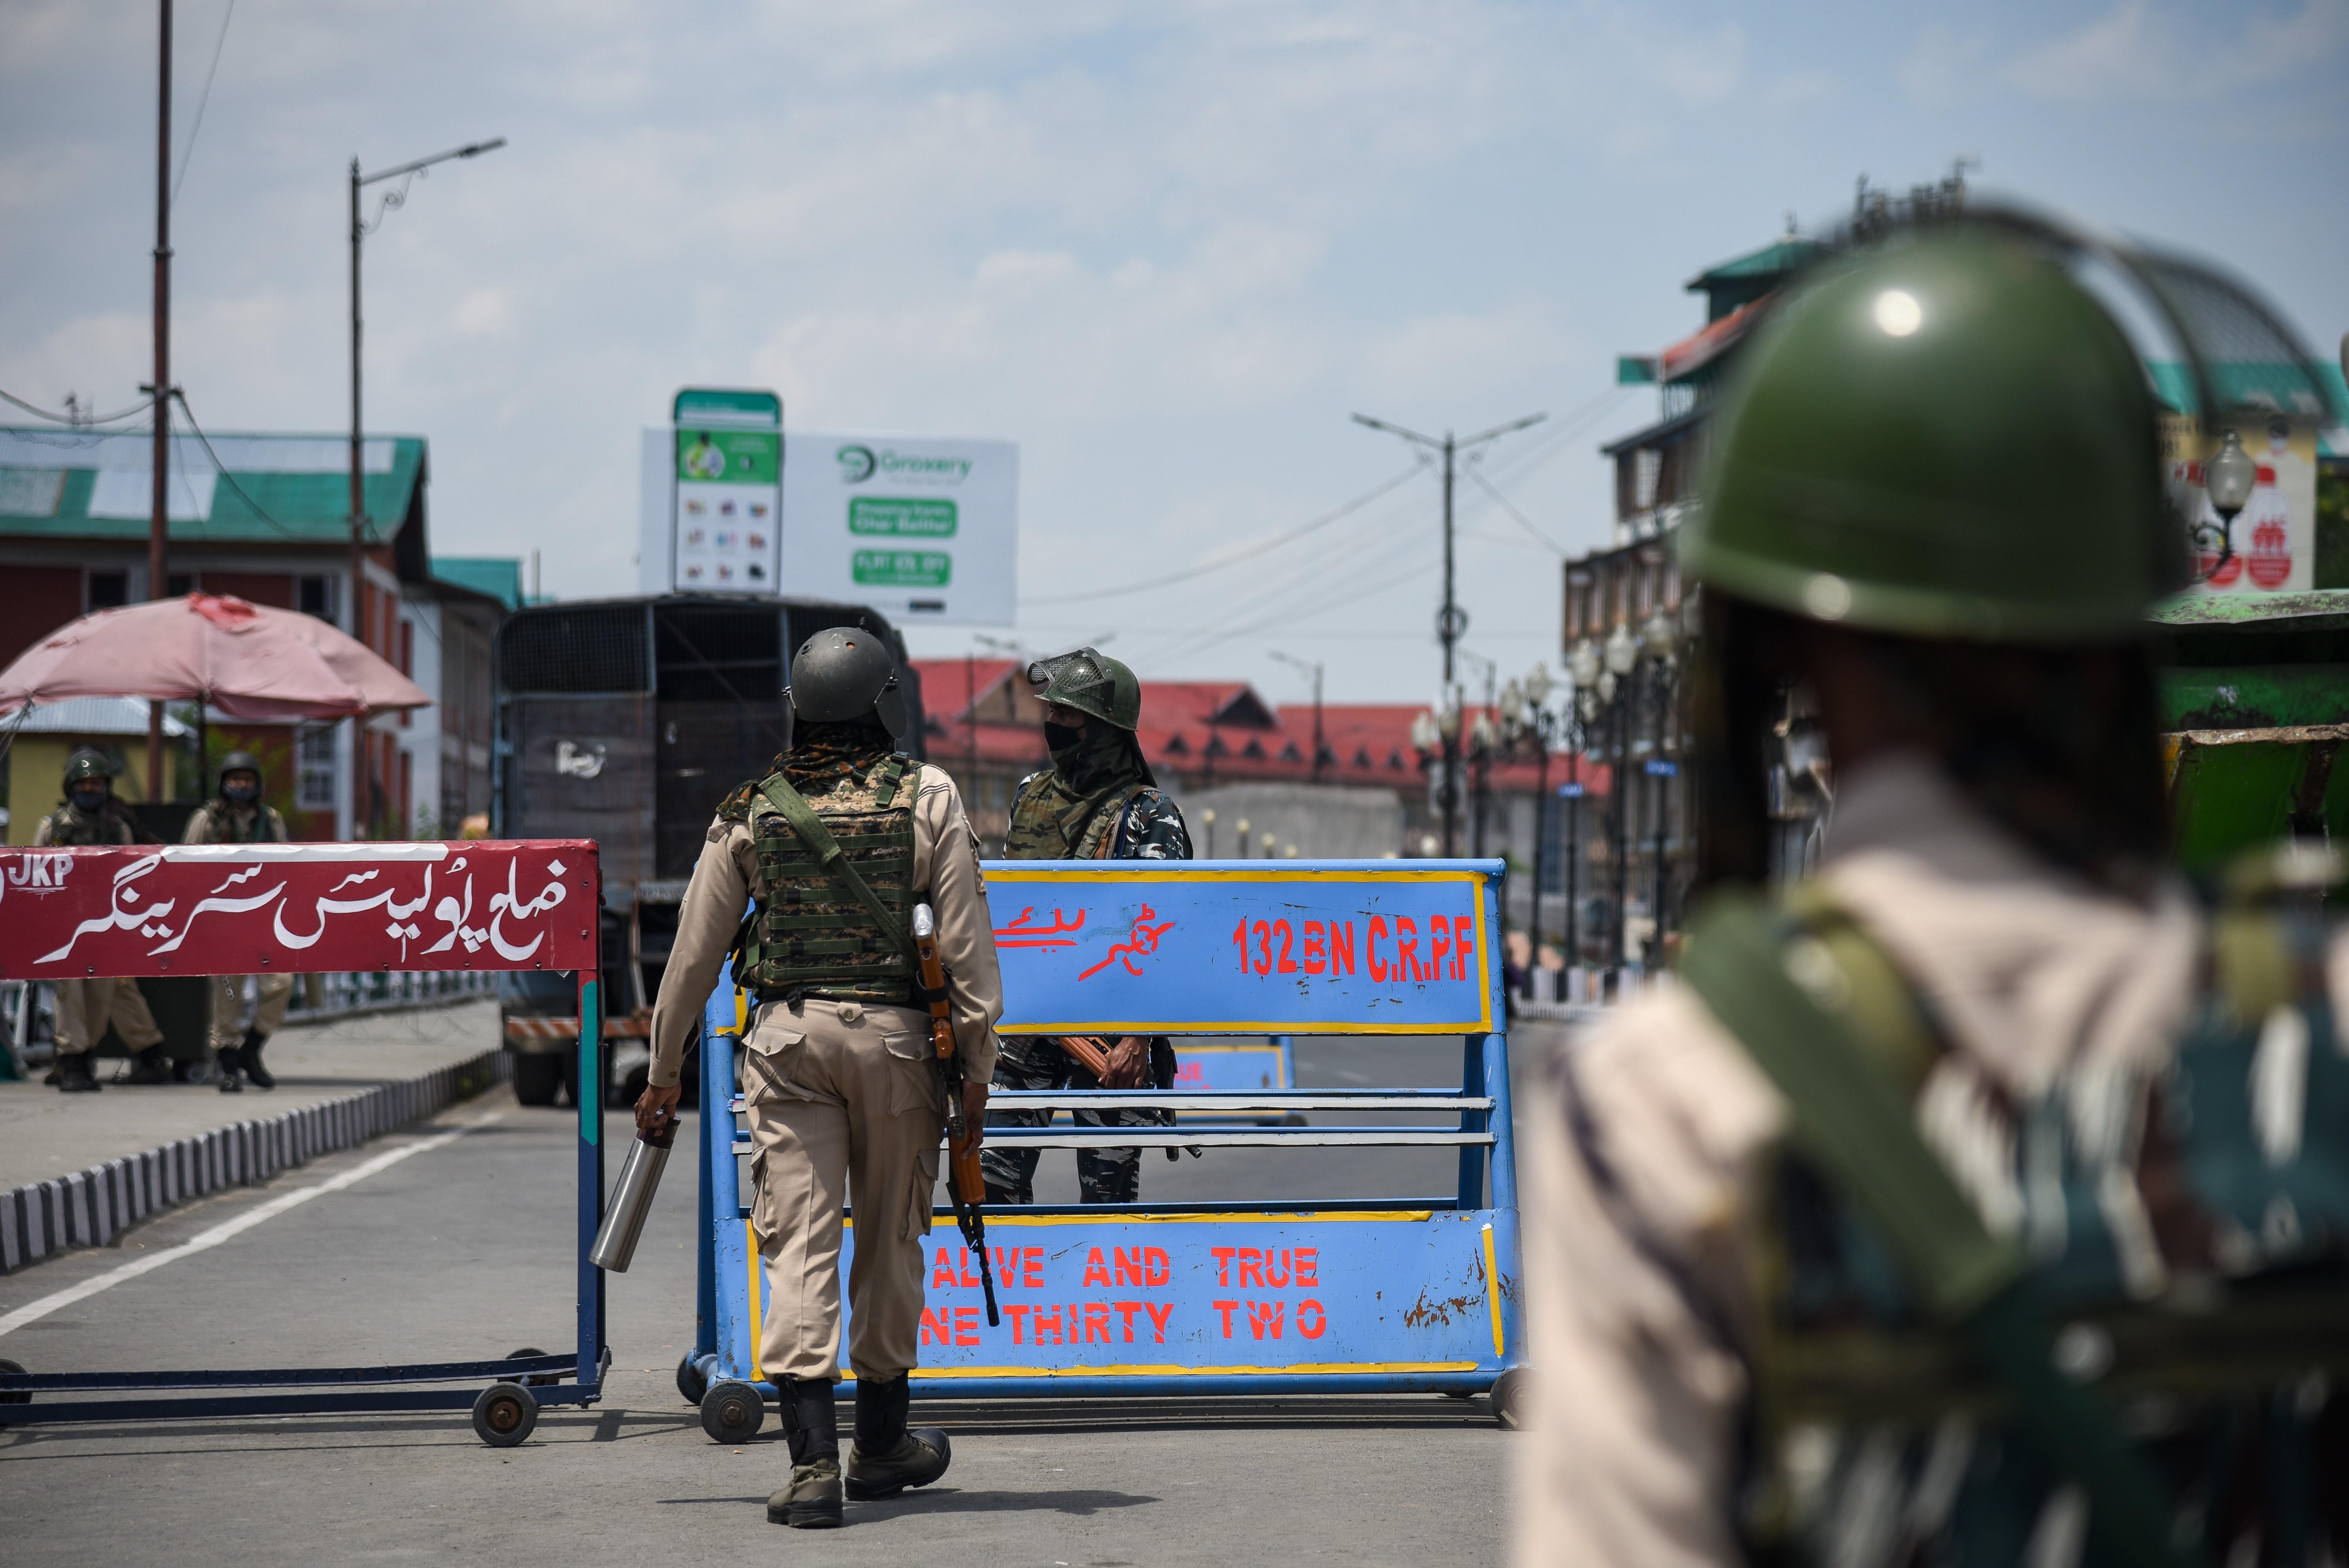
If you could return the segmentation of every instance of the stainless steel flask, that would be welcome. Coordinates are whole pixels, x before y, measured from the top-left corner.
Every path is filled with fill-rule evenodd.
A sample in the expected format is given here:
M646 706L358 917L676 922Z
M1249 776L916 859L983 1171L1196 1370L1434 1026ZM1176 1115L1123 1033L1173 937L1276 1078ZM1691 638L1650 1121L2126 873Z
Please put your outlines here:
M597 1267L615 1272L626 1272L630 1264L673 1143L678 1123L672 1111L657 1134L639 1136L631 1145L589 1256Z

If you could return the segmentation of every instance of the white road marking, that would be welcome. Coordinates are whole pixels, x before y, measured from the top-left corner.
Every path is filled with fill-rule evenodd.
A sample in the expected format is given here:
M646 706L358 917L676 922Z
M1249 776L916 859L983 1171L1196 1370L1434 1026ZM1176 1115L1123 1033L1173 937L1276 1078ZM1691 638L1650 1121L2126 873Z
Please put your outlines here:
M388 1150L322 1182L277 1196L178 1245L126 1263L0 1315L0 1337L63 1308L182 1258L220 1246L238 1235L316 1198L346 1189L410 1157L448 1145L468 1133L502 1119L502 1112L494 1112L452 1130Z

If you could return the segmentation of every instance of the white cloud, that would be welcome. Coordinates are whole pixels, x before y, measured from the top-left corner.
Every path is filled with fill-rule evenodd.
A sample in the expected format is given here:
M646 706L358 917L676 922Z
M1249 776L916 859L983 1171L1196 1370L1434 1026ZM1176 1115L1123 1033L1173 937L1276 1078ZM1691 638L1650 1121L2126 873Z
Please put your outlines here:
M2026 51L2009 63L2002 73L2007 82L2034 96L2070 101L2120 100L2151 103L2203 100L2284 80L2329 63L2349 40L2349 0L2302 0L2299 10L2285 14L2243 9L2208 36L2189 36L2178 18L2147 0L2118 0L2112 9L2080 30Z
M1992 41L1984 35L1961 35L1944 24L1937 23L1928 26L1899 68L1899 80L1907 95L1919 103L1939 106L1977 97L1984 88L1994 84L1995 77L1985 66Z

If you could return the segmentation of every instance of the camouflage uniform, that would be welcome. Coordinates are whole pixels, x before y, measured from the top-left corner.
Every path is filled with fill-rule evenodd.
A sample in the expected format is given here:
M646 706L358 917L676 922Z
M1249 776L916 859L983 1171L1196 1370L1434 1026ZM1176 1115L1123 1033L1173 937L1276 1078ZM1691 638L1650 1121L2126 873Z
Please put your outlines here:
M256 976L225 975L213 977L211 1045L221 1056L264 1041L281 1028L295 983L291 973L274 972ZM191 845L288 843L289 832L282 815L264 801L243 806L216 795L191 815L182 840ZM247 980L255 981L257 988L250 1030L259 1040L248 1043L243 1023Z
M104 1037L109 1023L135 1054L161 1044L164 1037L133 978L90 977L56 981L56 1048L60 1056L87 1054ZM140 841L139 829L124 804L110 795L98 813L90 815L70 802L62 802L36 828L34 843L38 846L129 846Z
M1096 787L1081 793L1055 767L1024 778L1015 796L1005 857L1010 859L1189 859L1194 856L1185 824L1174 801L1147 783L1140 769L1118 769L1115 783L1101 784L1092 771L1080 771L1078 776ZM996 1088L1023 1090L1096 1089L1099 1080L1048 1036L1004 1036L993 1084ZM1082 1200L1088 1203L1129 1203L1138 1200L1140 1148L1078 1150L1077 1162ZM1032 1182L1040 1150L988 1144L980 1160L990 1191L1014 1203L1033 1203ZM1075 1112L1079 1126L1171 1126L1165 1111ZM1176 1060L1169 1040L1151 1039L1149 1081L1161 1090L1172 1085ZM989 1111L989 1126L1041 1127L1051 1120L1047 1111ZM1131 735L1112 732L1116 740L1131 743Z

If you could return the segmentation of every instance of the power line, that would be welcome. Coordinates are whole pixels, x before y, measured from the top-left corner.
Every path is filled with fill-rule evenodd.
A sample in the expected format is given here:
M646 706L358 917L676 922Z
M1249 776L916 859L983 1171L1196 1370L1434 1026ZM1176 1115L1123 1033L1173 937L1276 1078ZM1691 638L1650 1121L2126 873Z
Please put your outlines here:
M1039 605L1091 601L1100 598L1156 589L1226 568L1296 541L1365 506L1410 479L1426 463L1423 459L1370 491L1299 526L1226 557L1179 572L1117 587L1076 593L1023 597L1020 603Z
M84 428L110 423L132 417L147 414L151 410L152 402L143 401L119 412L100 416L83 417L74 414L57 414L5 390L0 390L0 398L37 417L53 422L78 428Z
M307 535L279 521L260 505L243 487L227 469L195 421L182 392L174 388L171 396L180 405L191 429L212 462L219 476L255 515L270 527L289 537L308 538Z
M1476 466L1472 464L1466 470L1469 478L1490 496L1537 543L1562 559L1568 553L1536 527L1506 497L1485 478Z
M183 151L181 166L172 182L171 200L174 207L191 161L194 144L202 121L233 12L235 0L228 0L214 51Z

